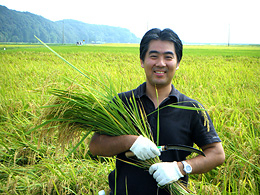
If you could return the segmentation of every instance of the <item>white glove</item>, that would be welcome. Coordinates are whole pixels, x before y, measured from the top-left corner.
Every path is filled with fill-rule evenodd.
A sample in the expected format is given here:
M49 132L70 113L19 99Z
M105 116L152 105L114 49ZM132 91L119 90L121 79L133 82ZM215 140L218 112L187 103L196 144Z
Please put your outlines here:
M154 164L149 168L149 172L157 182L159 186L162 186L169 183L177 181L181 177L183 177L182 173L181 173L176 161L172 162L163 162Z
M157 147L152 141L147 138L146 138L141 135L140 135L133 144L130 149L130 151L132 151L138 159L145 160L152 158L154 158L161 155L161 153Z

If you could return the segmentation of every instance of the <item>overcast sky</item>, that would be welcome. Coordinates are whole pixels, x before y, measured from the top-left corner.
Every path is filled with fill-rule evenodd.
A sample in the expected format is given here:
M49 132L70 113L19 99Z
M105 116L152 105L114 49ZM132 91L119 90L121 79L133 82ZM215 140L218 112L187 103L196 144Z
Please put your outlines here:
M230 31L230 43L239 43L260 44L260 0L169 0L86 0L74 0L70 1L62 0L0 0L0 4L17 11L27 11L36 14L53 21L65 19L73 19L92 24L101 24L126 28L133 32L136 36L141 38L148 29L156 27L161 28L170 28L174 30L184 42L201 43L227 43Z

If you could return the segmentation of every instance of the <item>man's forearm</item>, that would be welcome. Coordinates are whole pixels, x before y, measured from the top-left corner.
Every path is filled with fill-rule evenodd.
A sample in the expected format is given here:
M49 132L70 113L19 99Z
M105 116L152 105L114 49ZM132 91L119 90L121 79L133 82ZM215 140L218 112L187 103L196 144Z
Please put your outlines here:
M205 173L213 169L224 162L225 158L225 156L223 148L221 142L217 143L210 144L204 148L202 148L206 156L206 157L199 155L194 158L186 160L191 166L192 168L192 174L198 174ZM183 166L181 162L178 162L178 165L182 173L182 174L186 174L183 170Z
M101 135L96 133L92 138L90 143L89 146L90 151L93 155L97 155L109 157L114 156L118 154L129 150L132 145L138 137L139 136L131 135L113 136Z

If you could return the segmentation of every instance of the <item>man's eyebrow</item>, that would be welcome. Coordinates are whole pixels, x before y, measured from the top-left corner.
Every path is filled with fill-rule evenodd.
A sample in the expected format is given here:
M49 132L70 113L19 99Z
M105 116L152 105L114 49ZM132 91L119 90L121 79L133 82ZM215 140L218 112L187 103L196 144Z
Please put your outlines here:
M149 50L149 54L155 53L159 54L160 52L156 50L151 50L150 52Z
M163 53L165 54L169 54L173 55L175 54L171 51L167 51Z
M148 52L150 53L149 54L155 53L160 54L160 52L156 50L152 50ZM168 54L173 55L175 54L171 51L167 51L162 54Z

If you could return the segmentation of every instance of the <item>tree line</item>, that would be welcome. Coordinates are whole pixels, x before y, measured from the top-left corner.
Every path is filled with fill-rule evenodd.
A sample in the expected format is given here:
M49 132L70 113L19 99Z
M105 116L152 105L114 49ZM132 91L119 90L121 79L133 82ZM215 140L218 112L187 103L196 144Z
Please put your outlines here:
M86 44L87 43L139 43L140 39L133 34L128 29L103 25L88 24L83 22L68 19L54 22L43 17L38 15L33 14L29 12L22 12L11 10L4 6L0 6L0 42L24 42L33 43L38 42L34 37L35 34L38 37L43 41L47 43L73 43L80 42L84 40Z

